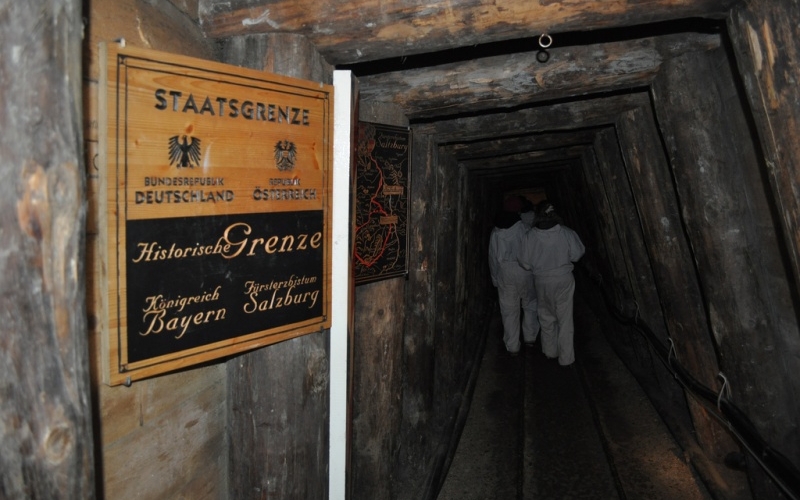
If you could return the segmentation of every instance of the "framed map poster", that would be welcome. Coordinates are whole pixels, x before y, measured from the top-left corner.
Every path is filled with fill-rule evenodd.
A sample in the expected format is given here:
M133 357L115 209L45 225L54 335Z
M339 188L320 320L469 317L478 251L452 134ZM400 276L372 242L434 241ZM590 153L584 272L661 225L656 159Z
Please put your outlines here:
M357 285L407 274L408 248L407 224L409 204L408 199L409 179L410 139L410 129L360 121L358 127L355 160L355 182L354 277Z
M331 251L329 173L332 160L332 86L186 57L113 44L101 45L100 156L106 167L100 181L98 211L105 222L100 239L105 241L107 315L102 321L104 351L104 381L111 385L121 384L329 328Z

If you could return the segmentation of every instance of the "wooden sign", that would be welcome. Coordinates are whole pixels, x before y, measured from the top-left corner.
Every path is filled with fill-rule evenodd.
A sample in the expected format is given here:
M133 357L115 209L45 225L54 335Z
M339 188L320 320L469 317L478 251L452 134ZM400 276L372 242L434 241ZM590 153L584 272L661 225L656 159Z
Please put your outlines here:
M409 129L359 121L358 128L356 158L355 201L354 272L356 285L407 274L407 258L408 252L407 229L410 145L410 134Z
M329 173L332 157L332 87L324 85L196 59L109 44L101 46L101 159L106 166L100 216L107 219L108 314L105 341L107 384L124 383L330 327L330 198Z

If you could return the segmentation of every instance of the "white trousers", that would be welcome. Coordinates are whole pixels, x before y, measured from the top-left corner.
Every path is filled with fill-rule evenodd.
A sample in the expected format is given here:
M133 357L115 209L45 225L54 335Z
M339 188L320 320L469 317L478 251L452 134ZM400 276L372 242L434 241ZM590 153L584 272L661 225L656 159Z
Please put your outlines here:
M525 273L507 283L499 284L498 289L500 311L504 330L503 340L507 350L511 352L517 352L520 348L519 334L520 330L520 314L522 309L522 330L525 343L531 343L535 341L539 332L539 324L537 310L537 296L534 286L534 281L531 274Z
M551 277L536 276L535 284L538 300L538 316L541 327L542 341L542 349L545 355L550 358L558 358L559 364L564 366L572 364L575 360L573 342L574 333L573 312L573 299L575 287L575 283L572 272L561 276Z

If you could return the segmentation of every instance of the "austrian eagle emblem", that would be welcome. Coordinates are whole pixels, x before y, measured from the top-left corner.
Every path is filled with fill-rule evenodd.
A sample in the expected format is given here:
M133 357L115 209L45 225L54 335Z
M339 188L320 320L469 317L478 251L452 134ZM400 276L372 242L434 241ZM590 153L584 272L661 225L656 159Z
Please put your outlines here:
M277 142L274 148L274 155L277 168L282 171L287 171L293 169L296 160L297 150L296 145L292 142L287 140L283 140Z

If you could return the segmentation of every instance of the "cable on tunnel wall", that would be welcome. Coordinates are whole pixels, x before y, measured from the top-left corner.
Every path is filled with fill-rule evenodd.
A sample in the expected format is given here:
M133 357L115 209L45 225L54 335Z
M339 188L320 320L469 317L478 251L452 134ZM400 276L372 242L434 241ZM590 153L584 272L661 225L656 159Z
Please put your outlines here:
M781 489L793 500L800 500L800 471L783 455L774 448L761 436L745 413L737 407L724 395L728 386L723 374L718 374L724 381L722 390L718 393L700 383L695 377L679 364L675 355L674 346L670 337L670 347L663 344L649 327L640 320L638 313L631 317L625 316L623 312L616 307L602 286L602 275L593 276L589 270L582 266L583 271L591 277L598 284L606 306L616 320L623 324L631 326L641 333L658 354L659 358L683 387L716 418L725 425Z

